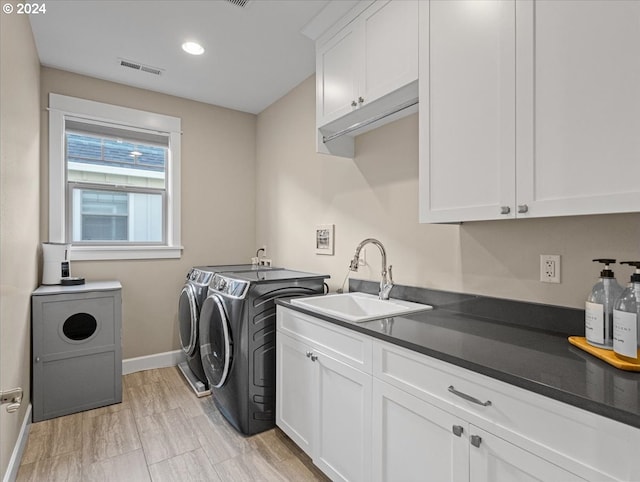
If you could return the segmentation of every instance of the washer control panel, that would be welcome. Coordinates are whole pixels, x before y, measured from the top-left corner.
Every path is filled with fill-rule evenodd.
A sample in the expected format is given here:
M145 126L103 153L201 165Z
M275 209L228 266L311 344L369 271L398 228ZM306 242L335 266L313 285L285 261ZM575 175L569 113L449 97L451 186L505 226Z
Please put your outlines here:
M196 268L191 268L187 275L187 280L199 285L206 286L210 283L213 273L208 271L204 271Z
M209 287L217 292L233 298L244 298L249 287L249 282L226 277L218 274L217 273L214 277Z

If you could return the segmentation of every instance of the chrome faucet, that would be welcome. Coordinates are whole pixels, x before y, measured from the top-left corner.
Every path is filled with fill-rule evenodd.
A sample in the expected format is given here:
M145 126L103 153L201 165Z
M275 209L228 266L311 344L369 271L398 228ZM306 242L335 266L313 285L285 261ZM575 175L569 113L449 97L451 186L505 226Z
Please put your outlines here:
M356 248L355 254L350 263L350 270L356 272L358 271L359 260L361 249L367 244L373 244L378 247L381 253L382 261L382 267L379 296L379 299L384 300L389 300L389 294L393 286L392 271L392 266L387 267L386 252L382 243L376 239L371 238L367 238L360 243Z

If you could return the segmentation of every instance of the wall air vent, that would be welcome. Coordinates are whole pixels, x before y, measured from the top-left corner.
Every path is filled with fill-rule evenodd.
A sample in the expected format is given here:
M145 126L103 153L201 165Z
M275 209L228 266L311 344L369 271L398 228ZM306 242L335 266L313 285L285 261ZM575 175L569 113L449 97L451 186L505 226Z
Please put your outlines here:
M247 8L248 6L252 1L253 0L224 0L227 2L238 7L243 8Z
M118 60L120 66L123 67L148 73L156 75L161 75L165 70L159 68L150 66L137 62L120 58Z

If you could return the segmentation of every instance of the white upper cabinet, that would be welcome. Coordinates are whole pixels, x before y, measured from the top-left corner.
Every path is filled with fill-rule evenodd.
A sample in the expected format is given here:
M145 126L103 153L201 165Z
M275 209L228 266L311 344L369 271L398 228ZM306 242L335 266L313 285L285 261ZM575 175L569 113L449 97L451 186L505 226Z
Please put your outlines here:
M640 211L640 2L617 0L572 0L538 1L476 0L451 2L436 0L420 3L420 222L446 222Z
M517 184L518 204L528 206L527 216L547 216L640 211L640 2L611 0L556 0L558 1L517 2L517 121Z
M513 217L513 204L515 197L515 2L500 0L466 0L421 2L420 11L420 215L422 222L448 222Z
M417 100L418 58L418 2L411 0L380 0L373 2L363 2L318 40L316 55L316 90L317 96L316 123L319 130L318 152L353 157L353 135L366 131L362 130L352 133L345 149L343 138L331 143L323 142L323 136L334 134L352 125L367 121L388 112L412 99ZM378 121L375 126L382 125L382 121Z
M330 121L350 113L357 104L359 89L359 83L360 71L358 59L360 40L359 32L355 29L356 25L351 23L317 50L317 71L322 73L317 76L317 118L319 126Z

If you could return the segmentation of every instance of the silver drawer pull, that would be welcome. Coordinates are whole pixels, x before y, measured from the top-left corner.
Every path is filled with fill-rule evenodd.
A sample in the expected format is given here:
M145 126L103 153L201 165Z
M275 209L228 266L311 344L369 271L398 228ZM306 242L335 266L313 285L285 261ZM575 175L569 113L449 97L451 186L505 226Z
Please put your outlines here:
M456 436L461 437L464 430L462 426L458 425L454 425L453 424L452 431Z
M483 406L491 406L492 402L489 400L485 401L487 402L482 402L482 401L474 397L464 393L456 390L453 385L452 385L448 387L448 391L453 394L473 403Z

